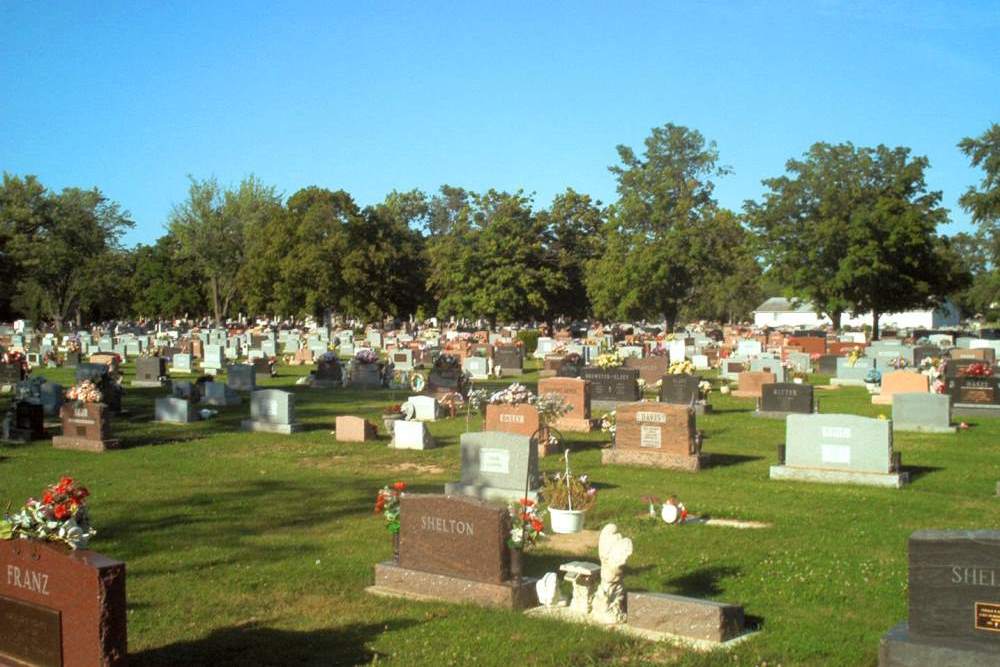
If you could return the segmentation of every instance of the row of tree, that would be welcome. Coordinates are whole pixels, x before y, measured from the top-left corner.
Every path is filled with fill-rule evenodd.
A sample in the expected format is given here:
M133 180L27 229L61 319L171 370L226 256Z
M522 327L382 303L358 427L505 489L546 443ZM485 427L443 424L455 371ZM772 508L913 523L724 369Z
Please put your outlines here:
M961 198L979 231L945 238L937 228L949 218L939 193L926 190L927 160L903 148L816 144L801 158L788 161L785 174L763 181L766 189L761 201L748 201L739 213L719 206L714 183L730 171L719 163L718 148L695 130L670 124L653 129L640 156L628 146L618 146L617 200L609 206L568 188L540 210L525 192L473 192L445 185L433 197L418 191L392 192L381 203L361 208L346 191L307 187L286 198L253 176L228 189L214 179L192 180L186 198L170 213L166 233L153 244L123 249L121 235L134 224L127 213L96 189L49 191L34 177L4 176L0 199L0 280L9 287L0 294L0 318L22 315L62 323L128 317L209 316L218 321L239 312L274 316L337 315L365 320L429 315L498 321L596 318L666 320L709 319L733 321L745 318L764 297L780 293L808 300L837 323L844 312L888 312L934 304L952 296L969 312L990 312L1000 292L1000 125L959 146L986 175Z

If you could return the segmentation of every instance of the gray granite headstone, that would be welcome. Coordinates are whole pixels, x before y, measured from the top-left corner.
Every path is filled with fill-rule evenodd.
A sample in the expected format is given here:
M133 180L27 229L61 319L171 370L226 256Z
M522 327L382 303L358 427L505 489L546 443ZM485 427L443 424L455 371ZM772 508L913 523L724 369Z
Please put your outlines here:
M926 393L898 393L893 395L892 408L892 418L894 431L911 431L941 433L953 433L956 429L951 426L951 398L948 394Z
M774 359L757 358L750 361L750 372L772 372L775 376L775 381L781 383L785 382L785 368L780 360Z
M809 414L814 412L814 394L812 385L806 384L784 383L764 384L761 389L760 411L764 413L790 413Z
M891 630L882 638L879 665L892 667L913 667L926 665L956 667L981 667L987 665L1000 665L1000 530L921 530L912 534L909 540L908 619Z
M197 420L197 413L190 401L177 397L171 396L169 397L162 397L155 399L155 420L160 422L177 423L189 423Z
M530 437L516 434L486 431L477 433L466 433L461 436L461 478L459 482L446 484L445 492L450 495L469 495L487 499L517 499L524 497L527 480L528 498L536 499L539 481L537 447L532 446Z
M242 430L255 431L262 431L288 434L301 429L300 425L295 421L294 402L294 395L289 392L273 389L265 389L252 392L250 400L250 419L242 422Z
M246 364L237 364L227 367L227 385L235 391L245 392L246 391L254 391L256 387L256 375L254 366Z
M833 483L850 483L899 488L908 481L908 473L898 471L898 458L893 454L892 421L844 414L788 414L786 424L785 460L783 465L771 466L770 478Z

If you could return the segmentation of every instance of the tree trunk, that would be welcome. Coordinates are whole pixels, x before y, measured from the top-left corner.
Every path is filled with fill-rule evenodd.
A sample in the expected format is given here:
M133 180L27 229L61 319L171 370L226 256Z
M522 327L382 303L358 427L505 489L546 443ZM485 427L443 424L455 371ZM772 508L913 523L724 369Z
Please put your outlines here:
M210 278L210 285L213 310L216 324L221 323L221 306L218 281L217 276L213 275Z
M879 340L880 336L880 329L879 322L880 314L878 310L873 309L872 313L873 317L872 330L872 341Z
M841 328L841 323L843 312L841 311L836 311L830 314L833 328L834 331L839 331Z

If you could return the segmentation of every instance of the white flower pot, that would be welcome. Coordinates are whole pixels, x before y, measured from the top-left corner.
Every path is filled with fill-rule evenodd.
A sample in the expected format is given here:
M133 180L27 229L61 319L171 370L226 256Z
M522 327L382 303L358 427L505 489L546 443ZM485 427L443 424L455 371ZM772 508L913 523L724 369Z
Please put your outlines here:
M586 511L572 510L565 510L549 508L550 521L552 532L558 534L566 534L577 533L582 532Z

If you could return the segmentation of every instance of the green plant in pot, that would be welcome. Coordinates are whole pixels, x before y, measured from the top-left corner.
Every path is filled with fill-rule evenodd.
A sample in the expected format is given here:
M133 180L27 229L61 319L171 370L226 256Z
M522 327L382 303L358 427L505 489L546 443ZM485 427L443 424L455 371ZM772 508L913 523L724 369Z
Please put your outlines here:
M577 533L582 531L587 510L591 509L596 502L596 489L590 483L587 475L575 476L571 473L569 463L569 451L564 453L566 464L564 472L547 475L543 481L541 493L547 506L553 533L562 534Z

